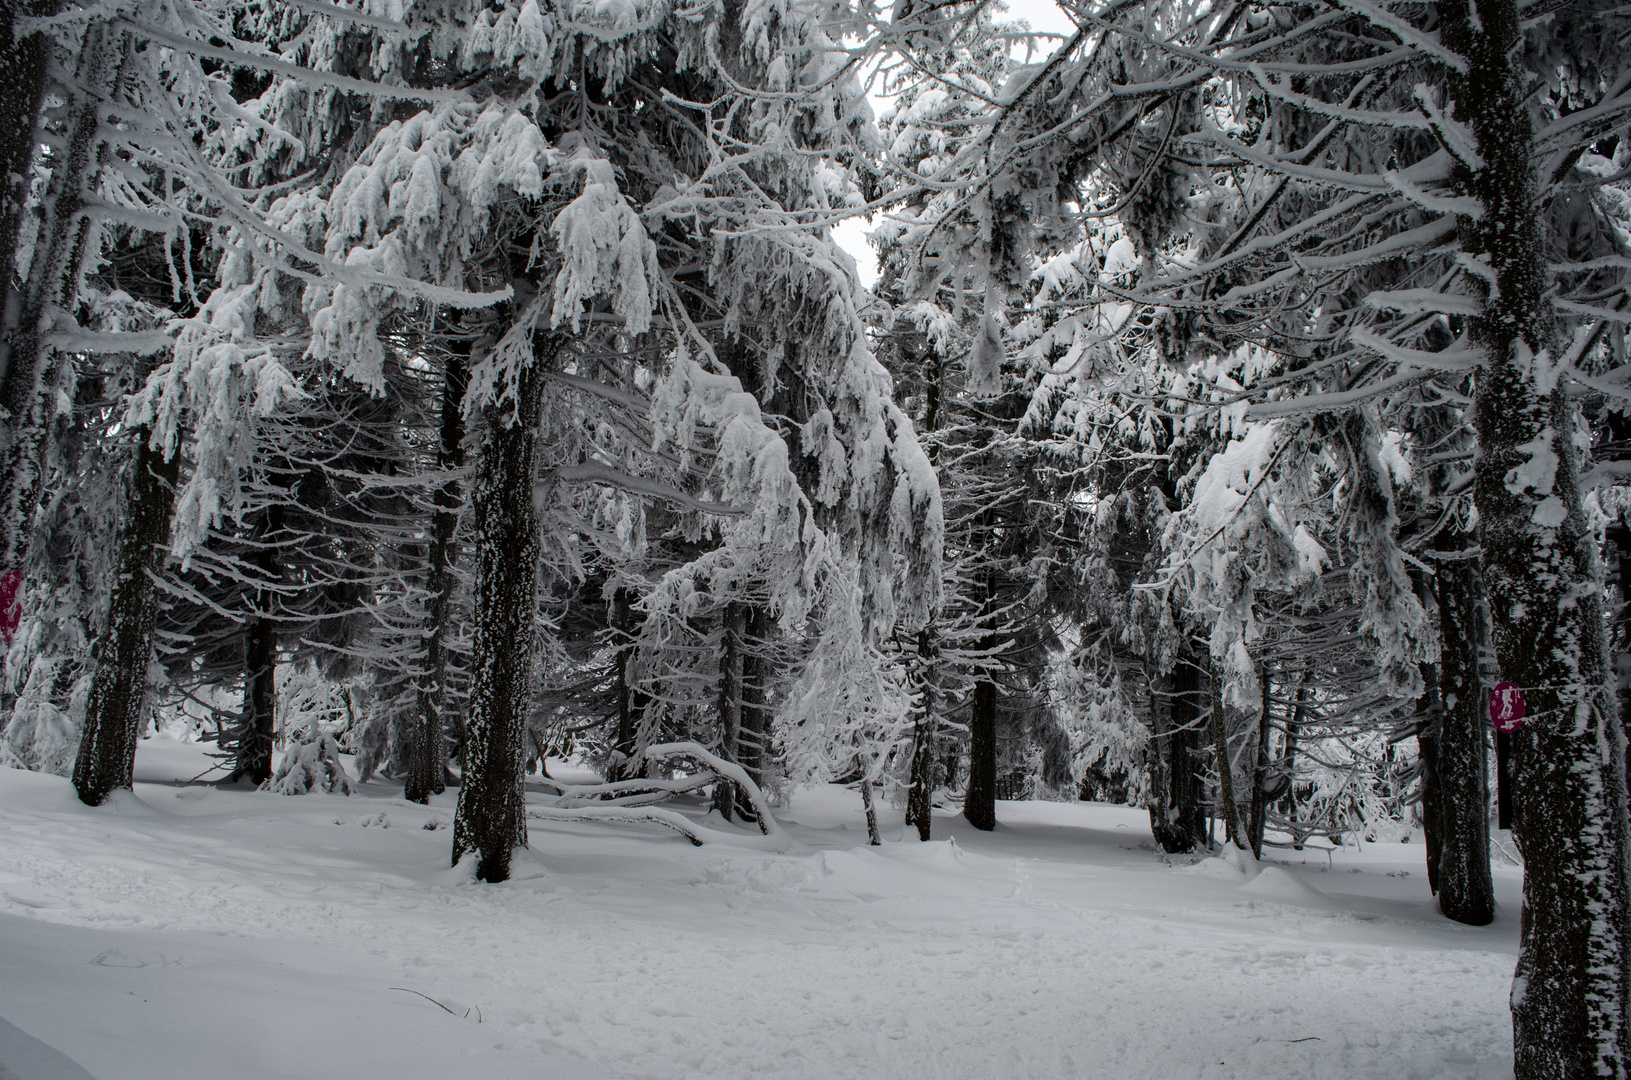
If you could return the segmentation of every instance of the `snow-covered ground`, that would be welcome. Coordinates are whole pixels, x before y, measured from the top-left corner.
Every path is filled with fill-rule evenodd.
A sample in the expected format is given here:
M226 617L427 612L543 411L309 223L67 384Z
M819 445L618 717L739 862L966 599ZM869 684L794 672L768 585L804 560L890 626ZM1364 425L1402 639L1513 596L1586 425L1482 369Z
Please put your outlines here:
M531 851L517 858L515 881L487 887L448 867L452 792L427 808L404 803L396 785L366 784L357 796L284 797L177 784L207 767L200 748L160 736L141 744L137 789L95 812L78 804L66 780L0 768L0 1019L0 1076L83 1078L54 1049L100 1080L355 1080L736 1077L1180 1080L1184 1078L1492 1078L1512 1075L1507 995L1515 948L1519 876L1497 869L1498 920L1489 928L1458 927L1435 914L1417 844L1277 853L1261 872L1210 858L1192 865L1154 853L1143 812L1094 804L1002 803L998 831L983 835L947 815L925 845L890 827L883 848L867 848L858 796L838 788L800 792L781 816L801 847L784 855L721 844L697 848L659 827L531 822Z

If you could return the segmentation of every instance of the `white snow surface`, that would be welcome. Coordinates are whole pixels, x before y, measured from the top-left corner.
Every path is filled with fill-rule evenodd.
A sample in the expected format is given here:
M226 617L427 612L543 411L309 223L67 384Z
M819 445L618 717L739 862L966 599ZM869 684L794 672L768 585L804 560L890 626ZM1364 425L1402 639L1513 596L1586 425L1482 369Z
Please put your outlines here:
M1262 868L1247 860L1164 858L1153 849L1144 811L1100 804L999 803L997 831L984 835L943 811L930 844L910 839L884 803L885 845L868 849L859 796L837 786L798 791L780 817L798 845L783 855L718 843L697 849L663 828L533 821L511 883L485 887L447 861L452 814L452 791L427 808L403 802L396 784L358 784L357 794L290 797L180 783L209 767L201 747L159 735L140 744L137 789L91 811L61 778L0 768L0 1018L0 1077L25 1065L2 1057L45 1042L102 1080L559 1078L782 1077L1342 1080L1511 1077L1508 997L1517 935L1518 871L1497 869L1498 920L1489 928L1460 927L1435 913L1417 843L1275 852Z

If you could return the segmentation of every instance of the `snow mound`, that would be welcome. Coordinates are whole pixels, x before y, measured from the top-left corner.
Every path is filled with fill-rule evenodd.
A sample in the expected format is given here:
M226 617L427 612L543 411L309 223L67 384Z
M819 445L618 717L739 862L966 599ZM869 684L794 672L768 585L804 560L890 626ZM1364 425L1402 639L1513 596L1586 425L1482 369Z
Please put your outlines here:
M113 812L123 816L139 818L153 818L162 817L155 810L129 789L115 789L109 793L99 810Z
M1242 886L1242 891L1261 899L1305 906L1330 906L1330 898L1284 869L1270 866L1264 869L1252 880Z
M931 841L905 845L891 854L920 868L963 871L967 869L968 857L965 851L958 845L953 837L943 841Z
M1246 877L1239 867L1220 857L1210 857L1191 866L1179 868L1178 872L1201 877L1214 878L1235 885L1244 884Z
M7 1080L94 1080L91 1074L63 1053L24 1032L7 1021L0 1019L0 1078Z

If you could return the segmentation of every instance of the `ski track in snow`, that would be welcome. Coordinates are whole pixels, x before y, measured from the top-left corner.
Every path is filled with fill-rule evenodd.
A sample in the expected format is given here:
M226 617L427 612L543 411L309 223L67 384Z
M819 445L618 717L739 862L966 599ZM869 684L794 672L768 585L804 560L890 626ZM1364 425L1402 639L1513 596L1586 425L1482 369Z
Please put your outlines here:
M954 816L936 818L936 841L921 845L893 826L882 848L867 848L858 796L838 788L800 792L781 816L803 850L781 855L715 844L698 850L662 828L529 822L531 850L517 855L514 881L492 888L446 867L451 822L453 792L424 807L404 803L395 784L369 783L355 796L290 797L152 782L193 776L207 764L200 749L160 736L141 745L138 789L93 812L58 778L0 769L0 1016L107 1080L314 1078L790 1077L1343 1080L1511 1077L1508 993L1516 942L1519 875L1497 869L1498 921L1489 928L1460 927L1435 914L1417 844L1275 854L1266 870L1158 857L1142 811L1094 804L1000 804L998 832L981 835Z

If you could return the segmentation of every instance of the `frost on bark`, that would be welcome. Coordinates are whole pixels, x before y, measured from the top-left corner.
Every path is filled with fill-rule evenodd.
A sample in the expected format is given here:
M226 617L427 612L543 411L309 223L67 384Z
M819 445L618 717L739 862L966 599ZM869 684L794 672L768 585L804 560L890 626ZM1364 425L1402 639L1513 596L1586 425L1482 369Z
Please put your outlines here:
M1608 526L1606 537L1609 545L1608 581L1615 586L1616 613L1614 617L1611 644L1622 729L1631 740L1631 528L1622 509L1620 516ZM1628 752L1628 781L1631 781L1631 752ZM1614 418L1611 414L1610 420L1612 432ZM1616 440L1620 437L1618 432L1614 432Z
M486 409L485 430L475 466L472 494L475 576L472 682L452 851L454 865L468 852L477 852L476 878L489 882L507 881L512 850L526 843L524 776L526 720L531 705L541 528L534 492L543 372L554 368L565 339L555 333L538 333L534 340L534 359L518 375L512 400Z
M0 70L7 74L0 82L0 115L6 122L0 129L0 295L5 299L0 308L0 325L11 326L21 314L22 295L14 288L15 260L36 140L35 136L43 96L48 45L45 33L36 32L18 38L13 31L16 15L45 16L54 14L58 6L55 0L26 0L22 3L0 5Z
M1240 847L1245 848L1234 791L1233 769L1229 750L1225 708L1222 697L1222 673L1214 662L1210 676L1211 698L1210 730L1213 740L1213 750L1218 779L1217 814L1222 817L1225 827L1225 841L1234 843Z
M1488 725L1479 669L1479 651L1487 636L1482 580L1476 559L1454 558L1439 561L1436 584L1442 640L1439 670L1440 708L1434 772L1437 785L1439 852L1436 884L1440 909L1447 918L1471 925L1487 925L1495 917L1488 816ZM1457 555L1472 547L1475 538L1447 526L1434 540L1438 550Z
M737 751L738 761L757 786L763 787L766 758L770 736L769 716L765 704L766 692L772 672L765 649L772 631L772 620L764 605L750 605L747 610L744 629L747 649L742 666L740 721ZM737 789L737 814L743 821L757 821L757 811L744 791Z
M444 717L449 661L447 642L456 586L457 532L463 496L457 480L447 480L435 490L427 584L430 594L427 635L417 700L417 715L411 729L404 797L409 801L421 803L446 790ZM464 400L468 377L469 340L454 341L445 362L437 465L444 473L463 468Z
M1521 1080L1631 1076L1631 973L1626 950L1631 914L1624 737L1611 687L1602 593L1603 574L1580 492L1575 406L1555 382L1559 339L1550 304L1540 216L1540 195L1531 167L1535 149L1527 82L1516 67L1521 17L1515 0L1449 1L1438 5L1443 43L1466 60L1466 71L1449 77L1455 119L1471 129L1481 161L1462 161L1459 182L1483 207L1479 220L1461 219L1461 246L1490 278L1481 316L1472 320L1471 335L1485 353L1474 402L1479 454L1474 470L1479 534L1495 649L1503 677L1524 688L1530 717L1512 739L1515 835L1525 862L1520 948L1511 995L1516 1076Z
M772 623L765 607L735 600L726 605L722 614L718 710L721 758L741 766L756 785L762 783L768 727L763 695L769 673L765 647ZM713 805L727 821L735 816L746 822L758 821L758 810L741 785L722 777L715 785Z
M867 829L869 846L881 846L881 838L878 827L876 810L872 792L872 782L867 773L864 768L860 786Z
M119 97L125 64L132 46L130 36L107 23L93 20L87 28L78 77L82 89L71 107L72 119L60 168L53 168L44 202L45 211L27 281L14 288L12 264L5 265L6 295L0 314L0 405L6 416L0 440L0 571L19 565L26 553L28 531L40 498L45 457L58 393L71 378L71 357L47 344L44 330L54 310L72 311L82 267L96 229L85 200L92 178L108 162L101 114L103 102ZM7 70L0 80L10 80L13 72Z
M1171 854L1192 852L1204 842L1206 826L1201 796L1201 777L1197 766L1200 747L1201 686L1200 669L1189 658L1181 657L1166 681L1164 710L1158 702L1151 703L1157 729L1149 751L1152 794L1150 808L1152 834L1162 851Z
M933 793L937 785L940 763L936 753L938 688L934 673L938 658L938 648L933 626L926 626L919 632L917 654L921 675L913 733L913 744L905 820L907 826L916 828L921 842L931 840Z
M117 568L107 618L94 650L95 670L86 704L84 726L72 776L76 792L85 804L98 807L114 789L132 787L134 755L146 713L148 668L153 655L153 634L158 611L158 596L152 575L161 567L177 479L179 454L171 454L169 460L149 446L149 430L144 427L137 430L138 441L118 543Z

